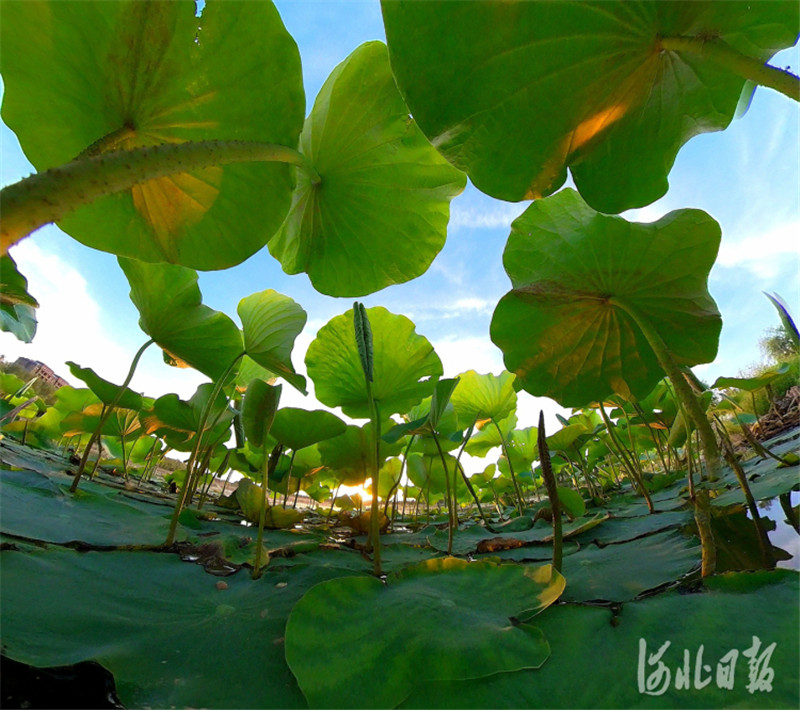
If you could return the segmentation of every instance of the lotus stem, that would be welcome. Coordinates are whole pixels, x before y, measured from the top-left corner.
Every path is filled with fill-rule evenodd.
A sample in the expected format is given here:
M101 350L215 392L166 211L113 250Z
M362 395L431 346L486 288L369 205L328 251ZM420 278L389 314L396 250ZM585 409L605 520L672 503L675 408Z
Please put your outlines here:
M122 397L125 390L131 381L137 367L140 359L146 349L156 341L150 339L139 348L134 357L126 377L109 406L105 408L97 428L93 434L84 452L74 479L69 489L70 493L74 493L77 489L86 465L92 445L99 439L102 429L111 413Z
M245 355L244 350L234 359L215 383L208 401L201 415L197 434L187 467L183 490L179 493L164 546L169 548L174 542L178 520L186 499L186 495L190 488L190 481L200 448L206 425L214 404L228 377L241 358Z
M605 410L602 402L599 402L599 409L611 441L616 449L616 453L630 477L639 489L645 500L650 514L656 512L651 498L642 478L639 470L633 461L627 457L627 453L614 432L613 426Z
M451 489L449 473L444 454L435 431L432 431L432 436L441 460L443 467L445 479L446 495L448 514L448 539L447 554L452 556L452 548L454 529L454 517L453 500L451 500Z
M738 52L720 38L680 37L664 37L659 40L658 49L696 55L722 67L742 78L777 91L796 101L800 101L800 78L790 71L771 66L762 61Z
M492 417L490 422L495 426L501 441L501 448L508 464L509 470L511 477L517 500L518 515L523 515L524 503L521 491L519 487L505 441L505 437L502 432L497 422Z
M263 532L266 520L267 500L267 491L269 478L276 468L283 450L283 446L279 443L273 450L269 456L265 456L265 460L263 469L262 492L261 508L259 516L259 521L254 564L252 579L258 579L261 573L260 569L262 553L263 539Z
M714 481L718 480L721 474L721 465L719 451L714 433L703 409L668 347L651 323L634 308L624 301L612 298L608 302L617 306L630 316L642 332L672 384L678 398L685 408L700 436L709 480Z
M321 179L307 158L294 149L284 146L254 142L234 141L199 141L143 147L127 150L115 150L97 155L83 155L62 166L32 175L0 190L0 213L2 217L0 228L0 254L5 255L10 247L43 225L61 220L76 209L106 196L120 192L152 179L226 164L248 162L280 162L294 165L306 171L317 184Z

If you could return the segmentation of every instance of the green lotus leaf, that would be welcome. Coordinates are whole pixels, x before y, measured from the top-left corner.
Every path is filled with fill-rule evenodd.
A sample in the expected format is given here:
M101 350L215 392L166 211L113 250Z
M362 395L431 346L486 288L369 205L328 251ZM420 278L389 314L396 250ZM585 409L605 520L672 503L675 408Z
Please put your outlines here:
M347 425L344 434L320 441L318 445L322 463L331 470L338 482L347 485L358 485L363 483L368 476L368 465L374 444L372 443L371 424L362 427ZM381 466L387 457L396 455L401 451L403 446L402 442L391 444L382 442L380 448ZM391 425L389 420L381 423L382 430L388 430Z
M447 490L447 483L445 477L445 472L441 458L438 453L426 454L413 453L408 456L406 473L410 481L424 492L426 497L430 495L444 494ZM452 488L456 467L456 460L454 456L445 453L444 459L447 463L447 472L449 476L450 485ZM457 496L467 492L462 476L458 475L455 477L457 488Z
M271 2L207 2L198 19L194 1L177 2L23 2L4 7L0 47L5 91L2 115L7 125L16 133L29 160L40 171L67 163L81 154L196 141L255 141L294 147L302 126L305 102L298 50ZM278 229L290 204L293 178L289 165L262 162L229 164L153 179L79 209L58 223L62 229L88 246L148 261L167 261L201 269L221 269L241 262L263 246Z
M181 400L176 394L167 394L155 400L151 409L141 414L140 418L146 434L155 433L160 436L165 437L169 446L178 450L187 450L184 445L199 431L202 415L212 393L213 386L210 382L200 385L188 401ZM206 423L205 441L212 442L216 440L230 427L233 413L227 406L227 399L223 394L219 393Z
M83 481L78 497L65 493L70 480L60 472L50 478L24 470L0 472L3 490L0 500L3 533L54 543L65 543L76 540L90 545L157 544L162 543L169 523L165 516L168 511L161 505L139 503L95 482Z
M106 405L110 405L116 401L116 406L123 408L137 411L141 409L143 405L142 396L126 387L121 396L117 399L120 387L100 377L90 368L84 368L71 361L66 361L72 375L85 382L93 393Z
M524 429L516 429L512 431L506 446L515 470L529 469L534 461L538 459L538 429L535 427L528 427Z
M642 592L672 581L700 565L700 547L697 540L689 539L675 531L665 531L623 544L609 545L602 548L592 545L564 560L563 573L569 582L564 599L580 601L602 599L612 601L626 601L632 599Z
M406 102L423 132L454 165L466 171L477 188L499 199L515 201L550 195L564 184L569 167L579 191L596 210L615 213L651 203L667 191L667 175L681 146L696 134L725 129L734 117L746 80L713 59L713 51L730 48L764 64L777 51L795 44L800 20L797 3L758 2L744 10L739 2L713 0L702 2L530 2L526 0L430 3L382 0L383 14L393 71ZM684 49L664 48L674 38L683 39Z
M256 379L249 384L245 396L242 411L242 422L246 438L256 447L263 447L266 437L270 434L270 430L275 417L282 389L281 385L273 386L268 384L262 380Z
M151 264L119 256L118 261L131 287L130 297L140 314L139 325L160 347L176 359L191 366L213 379L219 378L244 350L240 331L229 317L202 304L202 296L197 284L198 276L192 269L168 264Z
M397 457L386 459L380 470L378 489L378 494L381 499L386 500L389 496L395 490L395 486L400 479L404 465L402 460ZM372 494L372 484L367 489L370 494Z
M465 450L471 455L481 457L486 456L488 452L497 447L501 446L504 441L509 442L512 436L517 423L517 416L513 413L503 419L497 422L497 428L489 419L484 420L482 426L474 431L467 444ZM498 433L498 426L500 430Z
M443 372L441 362L427 339L416 333L414 324L404 316L393 314L381 307L366 308L372 332L373 344L373 374L372 393L378 404L381 416L404 412L432 393L436 381ZM325 405L333 407L340 406L346 415L356 418L369 418L369 409L364 376L354 333L352 313L348 312L330 320L318 333L308 349L305 360L309 377L314 381L316 398Z
M35 298L27 291L27 280L19 271L14 261L9 254L4 254L0 259L0 331L10 332L19 340L26 342L32 342L36 329L37 323L35 315L35 310L39 305Z
M461 426L469 428L476 420L491 419L498 423L510 415L516 408L517 399L513 384L515 379L515 375L504 371L500 375L488 374L483 375L471 370L459 375L460 381L451 395L451 400Z
M798 689L796 671L800 660L797 627L800 622L797 601L800 577L794 570L774 570L719 575L705 580L706 589L689 595L678 589L624 604L620 615L612 614L608 608L576 604L564 604L551 607L536 620L551 644L552 656L540 670L501 674L469 682L456 681L419 684L403 708L438 708L537 707L545 696L548 708L643 708L794 707ZM651 692L656 693L665 684L663 695L647 695L640 690L637 678L637 660L642 657L644 679L659 680L655 664L646 660L669 642L660 658L668 672ZM770 691L751 687L749 659L743 652L754 648L754 636L759 640L754 661L759 657L762 674L768 666L773 672ZM683 669L684 649L690 654L691 675L703 646L702 664L710 666L708 673L701 667L700 685L676 686L676 669ZM715 681L716 666L730 651L737 651L733 688L720 687ZM577 659L586 659L587 648L604 663L586 663L580 682L565 682ZM624 680L609 680L609 668L626 669ZM762 656L772 643L776 645L769 661ZM646 645L640 657L641 641Z
M336 67L324 84L307 119L300 140L300 151L312 162L322 181L315 185L306 172L299 171L291 209L280 230L268 245L287 273L306 272L317 291L334 296L358 296L372 293L392 284L403 283L424 273L445 242L450 200L465 188L465 176L446 162L420 132L398 92L389 65L386 47L380 42L366 42Z
M17 393L25 387L26 382L16 375L5 372L0 372L0 394L3 398L15 396Z
M240 361L236 373L235 383L238 390L244 391L253 379L260 379L266 381L271 384L278 378L272 371L268 370L257 363L246 354Z
M51 548L38 554L3 553L3 604L1 610L5 652L12 658L39 666L58 666L96 658L113 673L119 698L126 707L174 707L304 708L304 700L284 659L283 637L288 613L309 587L334 577L354 574L346 569L307 565L273 571L268 566L257 583L241 572L224 578L225 588L199 565L181 561L177 555L146 552L78 552Z
M563 510L573 519L581 517L586 514L586 506L581 494L571 488L560 486L557 489L558 498Z
M73 411L82 411L90 407L96 407L96 412L99 413L102 403L98 396L89 389L79 388L74 388L68 385L58 389L55 395L55 404L52 406L66 414Z
M106 420L102 426L101 433L105 436L117 437L139 435L144 432L142 426L134 411L129 410L115 409ZM101 419L100 414L85 410L81 412L74 412L67 414L60 419L59 426L64 436L76 436L86 434L90 434L98 429Z
M585 428L579 424L569 424L546 438L548 448L553 451L569 451L573 445L582 435L586 433Z
M469 679L525 668L539 668L549 655L549 646L536 627L509 619L525 612L528 617L552 604L562 593L565 580L548 566L538 568L445 558L430 560L390 575L386 582L370 577L346 578L321 584L308 591L291 612L286 629L286 659L311 707L395 707L423 680Z
M679 510L635 517L613 517L599 526L579 537L578 541L582 544L589 542L596 542L603 546L613 543L626 542L655 532L686 525L690 525L693 517L691 511Z
M242 330L245 349L249 357L264 368L282 377L303 394L307 394L304 377L296 373L291 361L291 354L295 340L305 325L307 318L306 312L292 299L270 289L246 297L240 301L237 310L242 322Z
M677 210L650 224L630 223L620 218L598 214L586 205L574 190L564 190L552 197L534 202L514 223L504 254L504 265L514 288L497 304L491 326L491 338L504 353L505 366L521 379L524 389L533 395L551 397L566 407L578 407L616 392L627 398L645 398L665 374L631 312L656 331L678 364L690 366L715 359L722 320L707 289L707 279L720 243L720 228L714 220L700 210Z
M762 388L784 375L789 371L789 363L783 363L770 368L757 376L749 377L719 377L711 386L712 389L716 389L737 388L743 390L752 392Z
M321 410L315 410L311 411L297 408L285 407L278 411L272 424L271 435L286 447L294 451L300 450L327 439L344 434L347 428L346 424L334 414Z

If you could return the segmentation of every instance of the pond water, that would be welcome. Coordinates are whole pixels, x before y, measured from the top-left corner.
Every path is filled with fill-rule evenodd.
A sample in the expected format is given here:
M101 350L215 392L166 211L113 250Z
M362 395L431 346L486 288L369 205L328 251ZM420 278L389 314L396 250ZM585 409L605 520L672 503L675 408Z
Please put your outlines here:
M763 517L767 517L776 522L775 530L768 533L770 540L773 545L784 550L791 555L791 559L778 561L777 567L792 569L800 571L800 537L793 527L786 522L786 517L778 498L762 502L769 504L763 508L759 507L759 514ZM790 502L794 508L800 501L800 491L793 491L790 495Z

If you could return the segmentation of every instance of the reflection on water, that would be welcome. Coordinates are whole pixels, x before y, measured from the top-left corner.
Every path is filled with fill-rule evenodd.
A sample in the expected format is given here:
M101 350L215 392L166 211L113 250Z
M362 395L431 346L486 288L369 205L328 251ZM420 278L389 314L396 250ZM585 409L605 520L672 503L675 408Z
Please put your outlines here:
M763 517L767 517L776 522L775 530L769 533L770 542L775 546L784 550L791 555L791 559L778 561L777 567L800 570L800 537L793 527L786 522L786 515L781 506L779 499L775 498L769 501L764 501L770 505L763 508L759 505L759 514ZM797 506L800 501L800 491L793 491L790 495L791 507Z

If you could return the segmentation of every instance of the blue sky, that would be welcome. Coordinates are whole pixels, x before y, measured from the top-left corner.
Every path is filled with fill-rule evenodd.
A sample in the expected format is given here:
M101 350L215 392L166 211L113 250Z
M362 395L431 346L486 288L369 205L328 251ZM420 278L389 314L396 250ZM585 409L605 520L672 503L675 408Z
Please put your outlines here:
M718 360L694 370L709 381L721 375L735 375L761 359L758 342L766 328L779 325L777 315L761 291L779 292L797 317L800 313L800 118L797 103L766 89L758 89L748 113L724 132L699 136L682 148L670 176L670 191L659 202L625 216L630 220L651 222L673 209L692 207L707 210L722 226L723 244L708 285L724 318ZM128 299L128 285L113 256L86 248L50 225L15 247L11 252L41 305L39 331L32 345L21 344L8 333L0 333L0 352L11 360L20 355L43 361L69 380L66 359L94 368L102 377L121 382L135 351L147 338L138 328L138 314ZM436 349L449 377L468 369L500 373L502 356L488 336L493 307L510 286L502 267L502 253L512 220L528 206L497 201L470 187L452 202L447 244L427 272L415 281L389 288L362 299L367 306L380 305L411 318ZM384 38L378 0L323 2L288 0L276 3L288 29L298 43L303 64L308 110L329 72L361 42ZM293 361L302 372L305 350L322 324L352 306L352 299L336 299L316 294L305 275L287 276L265 248L244 263L227 271L200 274L204 303L235 318L240 298L271 287L296 299L308 313L308 323L295 348ZM172 391L187 398L204 378L197 373L167 367L154 350L144 357L131 386L153 397ZM0 180L6 185L32 172L12 132L2 125ZM551 414L557 408L527 395L520 395L520 425L533 425L543 404ZM797 47L777 55L772 64L800 67L800 52ZM284 388L284 404L316 408L318 403Z

